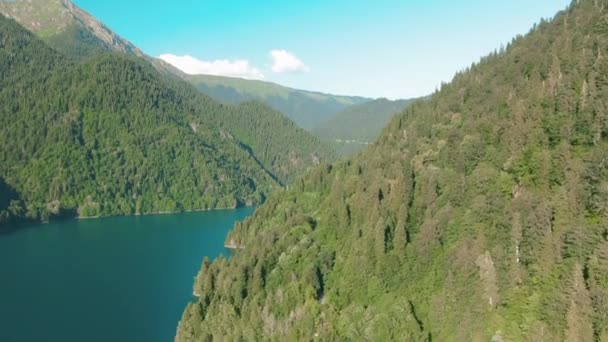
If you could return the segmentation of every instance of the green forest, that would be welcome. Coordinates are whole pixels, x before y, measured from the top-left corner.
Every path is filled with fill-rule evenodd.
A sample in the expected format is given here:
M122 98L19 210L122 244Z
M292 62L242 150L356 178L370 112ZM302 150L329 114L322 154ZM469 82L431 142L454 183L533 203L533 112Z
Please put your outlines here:
M0 200L0 224L16 219L47 220L52 217L69 216L86 217L220 208L259 204L275 189L309 166L333 158L332 152L318 140L294 125L279 113L263 105L247 104L240 106L223 105L200 93L187 83L162 75L144 59L122 54L99 54L81 61L60 54L13 21L0 16L0 178L2 187L11 190L3 191Z
M461 72L428 99L416 102L394 117L374 145L351 160L321 164L272 194L252 217L236 225L226 242L238 249L232 257L203 262L193 288L198 300L187 305L177 330L177 341L246 340L491 341L608 341L608 58L608 2L593 0L576 1L550 21L544 20L525 34Z
M288 88L273 83L207 75L188 76L144 53L67 0L0 1L0 230L23 222L70 218L174 212L259 205L252 216L236 224L224 243L233 250L230 256L204 260L193 282L194 298L185 308L176 330L176 341L341 340L368 341L608 341L608 0L576 0L550 20L542 20L527 32L466 68L426 99L393 101L331 95ZM346 140L362 144L345 145Z
M335 154L329 145L324 144L317 138L298 126L284 115L259 102L249 101L233 107L226 107L232 109L221 115L215 116L220 126L235 134L240 142L246 146L283 186L287 184L298 174L309 167L318 164L322 161L329 161L335 159Z
M138 48L113 32L89 14L76 6L68 0L32 0L28 1L0 1L0 12L9 18L13 18L26 28L40 37L51 47L69 57L79 59L94 56L104 52L115 51L142 57L145 56Z

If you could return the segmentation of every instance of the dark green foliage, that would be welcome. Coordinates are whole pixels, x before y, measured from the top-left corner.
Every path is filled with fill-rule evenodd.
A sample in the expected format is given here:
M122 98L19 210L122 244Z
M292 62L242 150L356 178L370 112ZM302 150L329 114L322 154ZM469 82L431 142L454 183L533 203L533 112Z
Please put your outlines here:
M330 148L309 133L298 127L281 113L273 110L267 106L256 102L247 102L228 110L219 119L219 124L235 134L241 142L249 147L257 159L283 184L289 183L295 175L311 166L323 161L333 160L334 155Z
M0 177L0 227L4 224L11 222L24 216L25 214L23 204L20 198L18 193Z
M346 156L351 155L362 150L375 141L379 135L381 131L391 119L394 114L401 111L415 100L400 100L392 101L385 99L379 99L360 104L349 106L339 113L327 120L316 125L312 130L315 135L334 146L340 155Z
M78 61L105 53L123 53L127 55L140 57L145 59L164 75L171 78L178 79L183 73L161 60L146 55L135 46L125 39L117 35L103 24L69 0L12 0L10 1L0 1L0 14L13 19L32 32L44 41L52 48L68 58Z
M215 287L202 293L200 302L188 306L178 328L177 340L351 340L560 341L602 341L608 339L608 280L608 213L606 206L608 140L604 135L608 94L608 37L602 28L608 12L608 1L578 0L550 22L544 21L524 37L515 38L506 49L491 54L461 73L429 99L416 102L392 120L375 145L353 159L331 165L321 165L295 180L289 190L279 190L250 218L236 225L227 240L242 248L229 260L221 259L210 264L198 282L213 279Z
M0 176L20 195L18 204L25 206L25 217L41 219L62 215L96 216L231 207L261 203L270 191L278 185L277 179L286 182L305 167L331 156L325 147L277 113L261 105L250 104L237 107L222 105L199 93L188 84L163 77L143 59L121 55L101 55L76 63L63 57L11 20L0 17ZM283 153L282 157L270 158L275 154ZM294 165L288 157L300 162Z

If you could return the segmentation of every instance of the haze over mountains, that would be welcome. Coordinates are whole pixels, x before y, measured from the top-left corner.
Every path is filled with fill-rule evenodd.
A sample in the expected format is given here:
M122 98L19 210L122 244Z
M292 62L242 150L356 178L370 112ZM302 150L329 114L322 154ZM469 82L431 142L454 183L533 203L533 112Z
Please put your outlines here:
M355 105L371 101L371 99L360 97L339 96L289 88L273 83L255 80L206 75L186 75L182 77L191 83L202 92L224 103L241 103L246 101L255 100L263 102L277 110L286 114L289 118L302 127L309 130L332 117L349 106Z
M375 141L381 131L391 119L394 114L403 110L416 100L397 100L393 101L386 99L378 99L347 107L330 119L316 125L312 130L313 134L322 140L332 145L340 155L351 155L364 149Z

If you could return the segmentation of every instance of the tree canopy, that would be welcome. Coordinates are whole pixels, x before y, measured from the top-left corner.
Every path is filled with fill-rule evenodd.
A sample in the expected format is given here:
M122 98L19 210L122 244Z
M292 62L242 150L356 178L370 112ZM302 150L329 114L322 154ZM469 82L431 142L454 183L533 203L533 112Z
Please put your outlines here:
M199 300L188 305L178 326L177 341L222 340L495 340L537 340L602 341L608 339L608 130L608 3L603 0L578 0L550 21L543 21L527 33L463 71L426 101L418 101L393 118L374 146L352 159L332 164L324 163L293 181L288 190L278 190L248 219L236 225L226 242L239 248L231 258L204 262L194 285Z
M162 75L144 59L123 54L101 54L79 61L61 55L13 21L0 16L0 177L17 195L1 201L0 211L7 212L11 203L19 208L12 211L32 219L43 219L63 215L96 216L231 207L261 203L272 190L309 166L333 156L328 148L270 108L260 105L226 106L201 94L188 84Z

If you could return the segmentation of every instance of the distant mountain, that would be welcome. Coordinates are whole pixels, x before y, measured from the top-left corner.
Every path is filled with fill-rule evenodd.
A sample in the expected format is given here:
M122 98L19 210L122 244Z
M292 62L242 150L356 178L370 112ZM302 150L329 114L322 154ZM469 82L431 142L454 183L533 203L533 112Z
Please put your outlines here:
M251 149L253 155L278 179L281 184L288 184L299 174L310 166L335 159L335 154L329 145L322 143L319 139L295 124L281 113L270 108L266 105L258 102L251 101L234 106L226 107L231 109L217 119L217 124L228 129L246 146Z
M309 131L318 124L328 119L349 106L366 102L372 100L368 98L352 96L340 96L289 88L274 83L261 81L219 76L203 75L182 75L183 78L191 83L200 91L222 102L236 104L253 100L260 101L285 114L296 123Z
M299 125L332 146L339 155L350 155L361 150L373 142L383 128L390 120L393 114L404 108L414 100L400 100L392 101L385 99L373 99L361 97L339 96L290 88L269 82L229 77L206 75L187 75L182 73L180 77L191 83L203 93L223 102L236 104L254 100L265 103L278 111L282 112Z
M350 105L366 102L372 99L360 97L339 96L294 89L267 82L226 77L201 75L187 75L160 59L148 56L127 40L119 36L91 15L68 0L0 0L0 13L15 20L38 36L59 52L67 56L78 60L108 52L118 52L144 58L162 73L173 77L177 76L193 84L199 91L227 104L238 104L253 100L260 101L283 113L300 126L309 130L322 121L326 120Z
M185 74L164 61L146 55L138 48L112 31L92 16L76 6L70 0L16 0L9 2L0 2L0 12L16 20L43 39L50 46L68 57L77 61L110 52L114 52L143 58L154 66L157 70L175 80L187 78ZM235 108L226 107L226 114L212 118L217 125L246 134L243 138L251 145L252 151L261 153L260 158L271 173L284 185L297 173L320 160L328 160L334 157L330 148L288 121L283 115L265 106L257 106L252 103ZM339 98L343 103L349 103L347 98ZM276 88L288 89L277 85L272 86ZM254 127L244 127L255 122ZM274 94L279 93L273 88Z
M300 341L608 341L608 0L577 0L550 21L542 21L529 32L461 72L428 99L418 101L394 116L374 145L350 160L318 166L294 181L288 190L275 192L252 216L234 227L226 242L239 249L230 257L204 261L193 288L198 300L187 304L177 332L176 341L249 340Z
M394 114L403 110L415 100L397 100L393 101L383 98L379 99L347 107L345 109L328 120L318 124L312 129L312 133L322 140L332 144L341 155L350 155L359 151L375 141L381 131L388 123Z
M329 149L280 114L261 104L223 105L200 93L189 84L161 75L143 59L127 54L100 54L82 61L76 61L57 52L13 21L0 15L0 191L0 223L16 217L43 219L59 215L96 216L227 207L261 203L271 191L307 167L332 156Z

